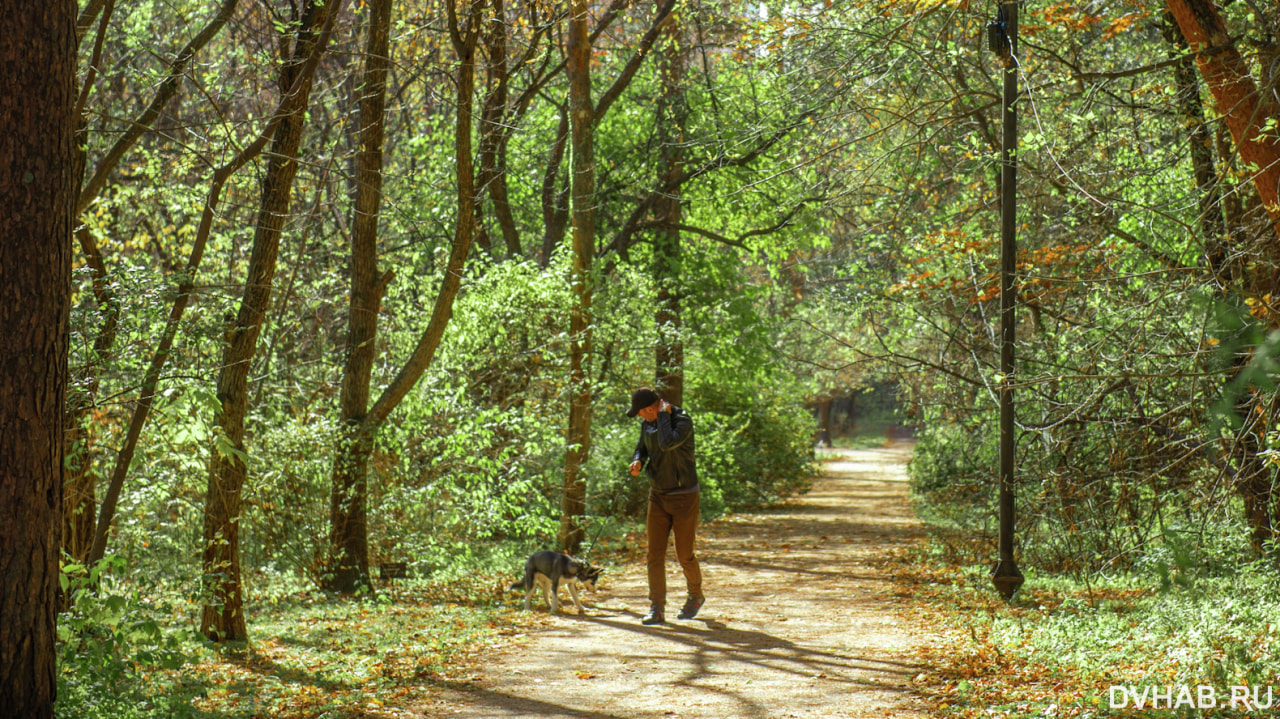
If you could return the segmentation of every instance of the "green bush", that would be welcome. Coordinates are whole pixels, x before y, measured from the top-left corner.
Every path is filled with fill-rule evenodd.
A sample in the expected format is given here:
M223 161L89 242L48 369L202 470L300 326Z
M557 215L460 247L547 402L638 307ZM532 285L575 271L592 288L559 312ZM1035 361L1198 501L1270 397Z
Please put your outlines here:
M909 468L911 489L917 500L918 510L932 523L948 528L979 529L990 523L996 497L996 485L993 478L998 466L996 439L987 426L980 423L966 425L958 424L928 423L919 431Z
M815 469L812 448L815 426L812 416L806 408L778 397L769 397L735 408L701 397L692 402L697 431L699 479L703 487L702 508L705 516L759 507L807 490ZM717 406L717 410L697 410L699 405Z
M203 691L196 687L175 682L165 670L177 670L189 661L183 645L196 640L196 634L188 625L189 607L179 607L134 581L126 586L113 583L109 574L123 572L125 561L110 557L89 570L80 565L66 565L60 577L61 589L71 605L58 618L58 659L56 716L83 719L129 719L133 717L182 717L195 715L189 703Z
M638 437L638 420L627 419L626 421L600 427L594 434L592 453L587 465L588 489L588 514L602 517L611 514L621 517L642 517L646 511L649 488L649 481L643 471L639 477L632 477L629 473L629 466ZM703 500L705 505L706 495L704 485ZM695 433L695 445L699 440ZM697 460L701 461L701 449Z

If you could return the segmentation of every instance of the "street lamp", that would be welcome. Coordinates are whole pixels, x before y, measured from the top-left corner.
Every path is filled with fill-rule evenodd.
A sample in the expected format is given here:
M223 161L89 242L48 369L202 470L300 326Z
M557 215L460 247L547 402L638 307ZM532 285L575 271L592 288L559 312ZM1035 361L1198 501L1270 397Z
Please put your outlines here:
M992 583L1006 600L1010 599L1023 583L1024 579L1014 560L1015 500L1013 490L1015 463L1015 435L1013 393L1016 288L1016 222L1017 118L1016 113L1018 61L1017 53L1018 15L1018 0L999 0L997 19L987 27L989 48L997 53L1004 68L1002 104L1003 108L1001 170L1001 247L1000 380L999 384L1000 428L999 473L999 559L991 573Z

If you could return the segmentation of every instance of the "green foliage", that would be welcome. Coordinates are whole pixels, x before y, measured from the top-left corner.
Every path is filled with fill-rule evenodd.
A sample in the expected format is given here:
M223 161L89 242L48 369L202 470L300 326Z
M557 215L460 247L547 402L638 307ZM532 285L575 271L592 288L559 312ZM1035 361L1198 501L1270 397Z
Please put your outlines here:
M1188 715L1208 717L1259 716L1245 709L1225 707L1230 686L1255 686L1267 688L1280 672L1274 627L1280 626L1280 585L1270 563L1238 563L1211 570L1176 537L1158 541L1150 553L1168 556L1169 565L1092 577L1089 581L1030 569L1022 592L1007 604L994 593L988 574L991 565L937 558L950 554L934 537L906 573L914 574L915 597L926 609L947 647L934 669L948 681L934 692L946 716L979 717L998 709L1017 707L1020 715L1094 716L1132 716L1132 710L1110 710L1108 691L1111 686L1150 687L1210 686L1219 694L1219 708Z
M709 409L697 414L699 478L703 488L702 506L704 515L714 516L725 511L735 511L762 506L807 490L814 471L812 446L815 428L812 416L806 409L781 397L765 395L745 406L737 405L703 387L691 406L696 407L705 403Z
M165 596L157 585L142 583L121 583L111 579L110 571L120 572L126 566L122 558L110 557L90 569L76 564L64 565L59 585L70 606L58 617L58 700L55 708L57 715L90 719L131 719L135 717L176 717L195 716L189 702L204 690L171 674L187 665L196 635L185 615L187 607Z
M975 422L960 424L926 423L920 430L909 467L912 491L918 499L917 510L930 521L944 527L984 533L991 527L996 490L995 473L998 469L996 435L990 431L990 426Z
M629 474L629 466L639 435L638 420L626 418L598 426L593 434L593 449L585 471L588 481L588 514L594 516L596 522L603 522L608 517L643 519L647 506L650 483L644 471L637 478ZM701 483L701 503L704 516L715 516L708 509L711 491L702 476L705 453L702 415L694 416L696 457ZM588 536L597 529L588 527ZM616 414L622 414L623 406Z
M337 421L329 417L301 413L296 416L258 417L260 430L253 435L249 463L250 471L244 492L244 520L241 524L241 541L246 564L265 572L295 572L315 578L327 550L328 520L335 439L340 434Z

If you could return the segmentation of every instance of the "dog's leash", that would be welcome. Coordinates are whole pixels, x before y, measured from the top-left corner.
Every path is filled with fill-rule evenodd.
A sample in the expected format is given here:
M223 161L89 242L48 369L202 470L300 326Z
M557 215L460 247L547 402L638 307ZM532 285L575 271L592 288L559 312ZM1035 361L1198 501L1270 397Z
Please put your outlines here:
M601 522L587 549L581 553L579 558L585 560L590 554L604 529L608 524L608 520L614 519L614 512L618 499L621 494L620 490L614 493L609 506L607 515L605 515L605 521Z

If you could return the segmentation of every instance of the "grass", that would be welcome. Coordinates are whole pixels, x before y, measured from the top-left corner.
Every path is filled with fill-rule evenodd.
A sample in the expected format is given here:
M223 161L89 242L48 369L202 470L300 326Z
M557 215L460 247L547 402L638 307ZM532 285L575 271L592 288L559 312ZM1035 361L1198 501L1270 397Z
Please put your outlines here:
M169 646L177 645L186 659L168 667L148 660L147 647L117 639L114 653L64 653L58 716L77 717L318 718L399 716L398 709L425 698L433 685L468 680L478 653L502 639L522 632L533 616L517 611L518 597L506 591L511 575L491 572L472 574L445 582L407 581L367 598L339 598L316 591L272 592L269 600L248 607L250 643L217 647L200 640L189 628L169 631ZM163 612L146 601L127 606L128 624L154 620L157 613L167 613L166 621L193 622L199 608L192 603L174 617L175 604L166 604ZM90 631L100 634L101 616Z
M60 633L66 636L59 665L60 687L57 716L81 719L214 719L384 719L414 715L410 707L427 701L438 688L471 681L479 656L499 643L515 641L544 614L520 612L524 595L507 589L516 578L517 567L494 569L494 565L453 571L443 578L398 580L367 598L338 597L314 590L297 578L256 576L252 583L253 599L246 607L250 643L216 647L197 636L194 630L200 607L181 588L139 585L119 580L105 583L101 594L85 594L75 610L60 617ZM619 561L633 561L639 540L619 524L596 541L591 558L606 566ZM137 626L157 628L151 634L138 634Z
M506 575L482 574L441 584L410 581L375 600L343 600L321 595L300 595L251 614L258 617L249 630L257 639L246 651L210 653L191 669L200 684L211 689L193 704L198 710L224 717L333 717L393 715L391 707L401 707L422 699L431 684L466 680L473 669L475 655L500 637L518 632L528 618L514 612L504 590L511 579Z
M1200 576L1164 585L1155 573L1094 577L1088 584L1059 575L1045 575L1023 568L1027 581L1011 603L1003 601L992 588L985 565L963 563L942 550L936 539L888 561L902 595L913 598L918 626L942 627L937 644L921 660L937 671L916 679L939 717L1091 717L1135 716L1258 717L1280 715L1280 583L1270 565L1248 565L1229 575ZM1125 687L1140 693L1145 689L1173 687L1174 697L1157 709L1134 710L1131 695L1118 695L1128 706L1112 709L1112 687ZM1258 687L1265 705L1268 687L1275 692L1276 706L1262 710L1228 702L1233 687ZM1187 687L1189 700L1201 685L1212 688L1217 706L1201 708L1198 698L1175 707L1178 688Z
M907 439L905 431L897 418L891 415L860 419L851 432L832 437L832 444L834 449L840 449L861 450L882 447L893 442Z

